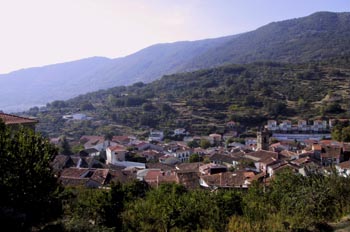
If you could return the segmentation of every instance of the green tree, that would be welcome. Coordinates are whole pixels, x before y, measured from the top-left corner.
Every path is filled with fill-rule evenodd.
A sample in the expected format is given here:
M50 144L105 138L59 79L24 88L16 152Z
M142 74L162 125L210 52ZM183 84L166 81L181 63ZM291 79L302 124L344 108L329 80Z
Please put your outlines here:
M187 144L190 148L194 148L199 147L199 145L197 141L195 140L191 141L190 140Z
M126 210L123 214L123 221L127 231L202 231L223 231L225 227L225 224L220 222L219 214L219 210L212 195L204 191L195 191L187 192L184 187L176 184L166 184L164 185L160 185L159 188L151 190L146 196L146 198L131 202L128 205Z
M72 151L69 143L65 136L62 136L59 144L59 152L64 155L72 155L73 153Z
M345 142L350 142L350 126L343 128L342 131L342 141Z
M86 111L95 110L95 108L92 104L92 103L87 101L82 103L81 102L80 109Z
M211 145L209 141L205 139L202 139L200 142L200 147L204 149L206 149L210 147Z
M10 131L0 122L0 213L0 220L4 228L10 228L15 231L24 231L28 228L39 223L44 223L58 216L61 212L61 206L58 198L59 186L50 166L50 164L57 152L55 148L45 139L31 130L25 129L21 129L17 131Z
M189 158L189 162L191 163L195 162L199 162L203 161L203 158L199 155L196 153L195 154L191 154Z

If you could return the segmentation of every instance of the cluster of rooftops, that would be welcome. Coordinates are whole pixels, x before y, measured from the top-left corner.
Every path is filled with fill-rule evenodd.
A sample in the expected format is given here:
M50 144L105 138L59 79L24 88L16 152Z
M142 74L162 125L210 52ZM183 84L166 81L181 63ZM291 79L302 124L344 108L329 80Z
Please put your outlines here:
M212 190L219 188L234 188L247 189L254 180L263 182L267 184L279 172L286 169L306 176L316 172L326 175L330 173L331 167L335 167L339 175L350 176L350 144L329 140L314 140L306 139L302 141L289 140L272 143L266 140L267 146L258 146L253 148L248 145L237 143L226 143L224 138L218 134L210 135L212 146L206 149L200 148L190 148L186 142L167 142L159 141L155 142L138 140L135 136L115 136L108 139L101 136L83 136L78 142L85 147L77 154L70 156L59 154L52 163L52 167L62 183L68 186L84 186L94 188L107 188L113 182L124 182L132 180L138 180L145 181L154 187L162 183L174 182L182 184L189 188L207 188ZM7 126L18 125L25 125L34 126L38 120L0 113L0 118ZM198 162L189 163L189 157L194 154L198 157ZM128 160L131 156L136 157L142 161ZM157 130L156 137L161 134ZM53 139L53 143L59 142ZM196 137L192 139L201 139ZM258 143L262 141L257 139Z

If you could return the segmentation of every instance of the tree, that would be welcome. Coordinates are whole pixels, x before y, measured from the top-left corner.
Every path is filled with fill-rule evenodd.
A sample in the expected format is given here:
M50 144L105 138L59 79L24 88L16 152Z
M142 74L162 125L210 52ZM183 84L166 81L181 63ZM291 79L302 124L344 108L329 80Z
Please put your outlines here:
M62 136L60 141L59 148L59 152L64 155L72 155L72 151L68 141L67 140L65 136Z
M195 162L199 162L203 161L203 158L197 154L195 153L196 154L191 154L189 158L189 162L191 163Z
M50 164L57 152L56 148L50 144L48 140L42 137L31 130L23 128L17 131L10 131L0 122L0 213L0 220L4 228L23 231L38 223L42 223L59 215L61 211L60 201L58 200L59 186L50 166Z
M325 109L325 112L330 113L335 113L333 114L339 113L343 113L344 111L341 106L340 104L336 103L332 103L328 105L327 105Z
M343 128L342 131L342 141L345 142L350 142L350 126Z
M191 140L193 141L189 141L187 144L190 148L194 148L199 147L199 145L197 141L195 140Z
M159 186L159 188L151 190L144 199L139 199L128 204L123 214L123 224L127 227L125 231L210 231L223 231L225 225L219 219L219 210L212 195L204 191L193 191L189 192L182 186L175 184L165 184Z
M84 102L80 105L81 110L87 111L94 110L95 110L95 107L91 104L93 103L88 102L88 101Z
M209 141L205 139L202 139L200 142L200 147L204 149L206 149L210 147L211 145Z

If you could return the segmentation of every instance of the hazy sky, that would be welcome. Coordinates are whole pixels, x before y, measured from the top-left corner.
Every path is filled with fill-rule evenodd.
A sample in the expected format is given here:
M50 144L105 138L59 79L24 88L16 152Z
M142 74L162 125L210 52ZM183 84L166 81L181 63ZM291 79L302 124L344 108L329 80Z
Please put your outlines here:
M224 36L253 30L269 22L305 16L318 11L330 11L339 12L350 11L350 0L344 0L0 0L0 73L4 73L18 69L68 61L94 56L104 56L112 58L124 56L143 48L156 43L172 42L182 40L194 40Z

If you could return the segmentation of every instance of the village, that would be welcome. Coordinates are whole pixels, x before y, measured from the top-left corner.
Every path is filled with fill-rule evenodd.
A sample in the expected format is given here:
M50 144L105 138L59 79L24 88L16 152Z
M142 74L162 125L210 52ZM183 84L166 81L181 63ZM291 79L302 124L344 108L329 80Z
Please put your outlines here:
M337 121L332 119L328 121L316 120L309 124L306 120L300 120L294 125L288 120L279 121L269 120L265 126L256 133L256 137L248 137L244 139L245 143L235 142L231 137L214 134L203 136L190 135L183 127L174 130L174 136L182 136L184 141L164 141L164 133L159 130L152 130L147 140L141 140L132 135L114 136L107 138L103 136L82 136L78 142L85 148L73 155L58 154L52 162L52 167L64 186L84 186L88 188L108 188L112 182L119 182L123 183L135 179L146 182L151 186L158 186L163 183L177 183L183 185L188 189L203 188L214 190L218 188L226 188L247 189L254 180L268 184L277 173L287 170L306 176L316 173L326 175L335 171L339 174L346 177L350 175L350 143L334 141L330 139L330 131ZM32 119L1 113L0 118L9 126L16 128L23 125L34 129L37 121ZM227 128L235 134L235 122L227 122ZM60 139L51 139L51 143L58 145Z
M70 156L59 154L53 162L53 167L63 184L67 186L82 185L91 188L106 188L113 182L126 182L133 179L147 182L151 186L157 186L163 183L176 183L181 184L190 189L201 188L212 190L219 188L226 188L247 189L254 180L268 184L277 173L287 170L306 176L316 173L326 175L334 171L343 176L348 176L350 172L350 143L339 142L330 139L330 131L337 120L322 121L316 120L308 124L306 120L299 120L295 126L288 120L281 121L269 120L263 129L257 132L255 137L248 137L244 139L245 143L235 142L231 137L218 134L211 134L207 136L190 135L184 128L175 129L173 133L177 136L183 136L183 141L164 141L164 133L158 129L150 132L148 139L142 141L133 135L113 136L109 138L102 136L82 136L78 142L85 147L79 153ZM227 127L235 134L235 122L228 122ZM58 145L58 140L51 140Z

